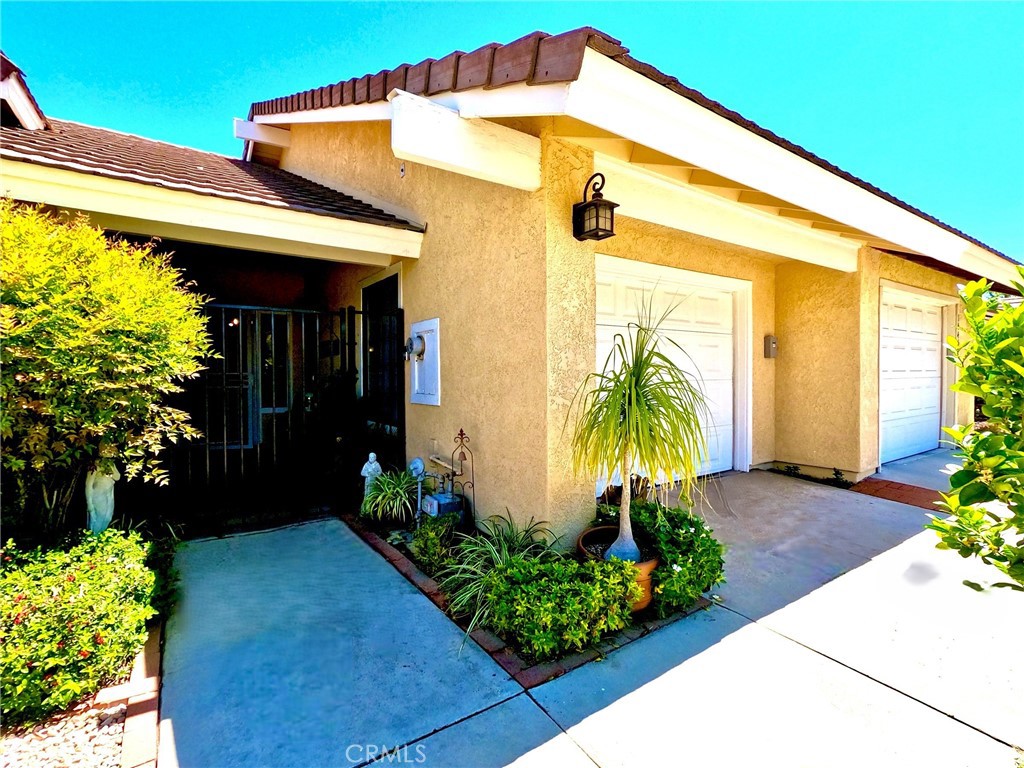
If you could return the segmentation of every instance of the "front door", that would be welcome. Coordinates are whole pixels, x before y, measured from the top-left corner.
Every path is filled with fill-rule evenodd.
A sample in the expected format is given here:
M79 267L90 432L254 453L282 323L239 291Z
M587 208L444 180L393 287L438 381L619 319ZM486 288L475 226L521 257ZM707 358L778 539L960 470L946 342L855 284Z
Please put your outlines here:
M362 288L362 384L361 413L367 428L367 451L375 451L383 466L403 467L405 460L404 428L405 424L404 394L405 390L404 341L404 314L399 305L399 279L396 274Z

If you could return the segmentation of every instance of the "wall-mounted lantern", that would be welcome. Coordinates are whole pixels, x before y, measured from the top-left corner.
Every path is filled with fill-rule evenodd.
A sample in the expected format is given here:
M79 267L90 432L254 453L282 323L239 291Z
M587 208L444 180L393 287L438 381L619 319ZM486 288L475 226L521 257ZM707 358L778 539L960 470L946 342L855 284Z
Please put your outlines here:
M602 240L614 236L614 209L618 207L617 203L604 199L601 191L605 183L605 177L600 173L596 173L589 178L584 189L583 201L573 205L573 233L575 238L581 241L586 240ZM590 200L586 199L590 191Z

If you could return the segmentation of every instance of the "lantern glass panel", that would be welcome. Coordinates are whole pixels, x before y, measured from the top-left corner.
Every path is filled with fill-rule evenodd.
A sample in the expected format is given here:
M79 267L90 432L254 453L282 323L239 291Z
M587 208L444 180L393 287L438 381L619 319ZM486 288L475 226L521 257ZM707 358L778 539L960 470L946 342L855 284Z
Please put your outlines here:
M598 224L598 213L594 206L590 206L584 210L584 231L589 232L595 229Z

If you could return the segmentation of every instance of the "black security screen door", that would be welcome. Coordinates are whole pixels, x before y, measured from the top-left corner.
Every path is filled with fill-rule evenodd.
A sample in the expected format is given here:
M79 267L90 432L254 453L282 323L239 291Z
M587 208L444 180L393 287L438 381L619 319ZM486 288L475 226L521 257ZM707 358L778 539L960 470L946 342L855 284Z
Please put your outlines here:
M358 472L370 450L377 453L383 466L404 466L404 317L397 305L397 286L385 282L381 289L372 293L365 309L331 312L234 305L207 305L208 328L216 355L205 362L206 370L188 384L180 403L204 437L176 446L168 463L172 479L165 499L173 508L172 517L188 524L191 536L259 527L305 517L326 507L339 508L357 504L363 481Z
M187 445L178 457L175 479L192 492L193 501L218 516L228 512L258 518L264 510L278 511L331 502L331 484L337 475L341 449L357 412L355 384L357 374L348 364L353 357L347 318L343 313L226 305L208 305L209 327L216 356L206 361L207 368L189 388L187 409L204 437Z
M405 419L404 396L405 373L404 352L404 312L398 305L398 275L393 275L368 286L362 290L362 362L363 366L361 412L367 427L367 450L376 451L383 466L403 467L405 460Z

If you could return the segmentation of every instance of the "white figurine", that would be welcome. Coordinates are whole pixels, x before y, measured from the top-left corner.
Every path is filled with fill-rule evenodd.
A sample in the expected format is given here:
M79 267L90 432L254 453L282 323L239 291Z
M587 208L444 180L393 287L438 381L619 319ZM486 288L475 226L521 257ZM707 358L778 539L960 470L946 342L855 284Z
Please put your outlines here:
M362 466L361 475L365 478L364 489L364 500L368 493L376 477L382 474L382 469L377 460L376 454L371 452L366 463Z
M85 484L85 490L88 515L88 528L95 533L99 533L105 530L111 522L114 510L114 486L121 476L116 468L112 468L109 473L93 469L87 473Z

